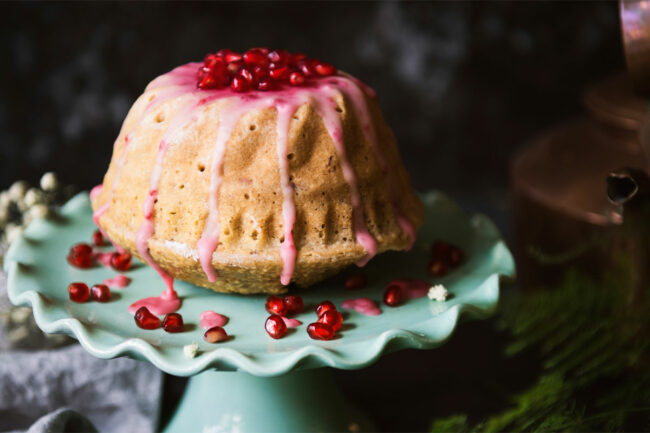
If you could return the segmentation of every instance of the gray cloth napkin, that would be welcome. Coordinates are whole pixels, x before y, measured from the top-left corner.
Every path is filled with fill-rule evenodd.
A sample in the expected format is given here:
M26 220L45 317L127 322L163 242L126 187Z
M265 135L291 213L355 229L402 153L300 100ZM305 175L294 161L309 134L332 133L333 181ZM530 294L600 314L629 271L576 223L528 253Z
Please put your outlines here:
M28 350L8 344L4 330L0 324L0 431L28 431L32 433L49 433L68 431L93 431L93 427L102 432L151 432L155 430L162 396L162 373L151 364L127 358L104 360L91 356L77 343L47 350ZM0 275L0 308L6 308L6 287L4 275Z

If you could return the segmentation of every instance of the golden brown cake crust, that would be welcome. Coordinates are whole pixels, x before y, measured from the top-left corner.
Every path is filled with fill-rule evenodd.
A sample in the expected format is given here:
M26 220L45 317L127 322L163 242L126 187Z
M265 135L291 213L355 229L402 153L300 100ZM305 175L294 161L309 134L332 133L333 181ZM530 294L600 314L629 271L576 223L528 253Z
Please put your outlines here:
M221 100L200 108L191 123L182 127L182 132L169 139L170 144L163 161L158 193L154 208L154 234L148 243L151 256L167 272L174 277L221 292L254 293L280 293L287 290L281 283L282 199L276 143L277 110L273 107L254 110L246 113L240 118L227 143L223 161L222 180L218 193L219 243L211 261L220 277L213 283L208 281L198 259L196 244L202 235L209 209L210 172L217 132L223 111L229 109L229 100ZM335 146L316 108L310 103L305 103L295 113L290 124L288 144L289 172L295 193L296 220L293 231L297 252L296 266L292 281L301 286L308 286L336 273L365 256L365 251L355 240L349 184L344 179ZM93 210L98 209L111 199L108 209L99 219L100 225L113 241L141 259L136 247L136 233L144 219L143 207L161 139L183 106L183 96L171 99L146 112L147 105L161 88L148 88L133 105L115 142L112 159L100 192L92 200ZM367 229L377 241L378 252L403 249L410 240L399 226L389 191L386 174L382 171L372 148L366 141L350 101L341 94L335 98L342 121L344 146L357 178ZM378 145L394 174L396 194L402 214L417 227L423 222L423 207L411 188L392 133L386 124L374 99L366 97ZM126 150L118 181L115 182L120 160Z

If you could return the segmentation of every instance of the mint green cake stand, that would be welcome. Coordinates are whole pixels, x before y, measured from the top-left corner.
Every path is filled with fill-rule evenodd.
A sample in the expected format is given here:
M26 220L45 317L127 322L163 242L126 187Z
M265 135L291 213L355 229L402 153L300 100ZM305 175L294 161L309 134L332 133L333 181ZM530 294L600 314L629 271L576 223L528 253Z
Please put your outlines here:
M99 266L86 271L70 267L65 259L68 248L76 242L88 242L94 229L87 194L77 195L62 208L58 216L33 222L22 237L13 243L5 258L9 298L14 304L32 306L37 325L46 333L65 333L75 337L88 352L100 358L127 356L148 361L169 374L191 377L181 402L164 431L242 432L273 431L361 431L373 428L362 415L352 410L328 376L329 367L343 369L361 369L378 360L382 354L408 348L430 349L439 346L450 336L461 317L483 317L494 311L498 300L500 276L514 276L513 259L495 227L485 216L467 216L450 200L440 193L430 193L422 197L426 207L426 222L412 251L381 254L363 269L370 282L365 289L352 291L343 289L343 275L306 290L299 290L307 307L297 318L304 323L280 340L273 340L265 332L265 296L243 296L219 294L177 280L176 288L183 301L181 311L188 329L180 334L167 334L162 329L147 331L137 328L127 307L141 297L158 295L163 289L162 281L151 268L138 263L127 274L133 280L128 288L113 291L115 298L106 304L91 302L79 305L68 300L67 287L71 281L83 281L91 285L116 275L115 271ZM306 325L317 320L311 306L327 298L339 306L347 298L369 297L380 303L384 287L391 280L404 277L428 279L425 270L431 243L438 238L452 242L464 249L466 261L445 277L430 282L444 284L452 295L445 303L423 298L412 300L396 308L381 306L383 315L367 316L351 311L347 313L344 328L333 341L314 341L307 336ZM199 327L199 314L206 310L213 310L231 317L226 329L232 339L221 344L209 344L202 340L203 331ZM192 343L199 344L199 354L192 359L184 355L183 347ZM367 392L373 392L373 384L369 384Z

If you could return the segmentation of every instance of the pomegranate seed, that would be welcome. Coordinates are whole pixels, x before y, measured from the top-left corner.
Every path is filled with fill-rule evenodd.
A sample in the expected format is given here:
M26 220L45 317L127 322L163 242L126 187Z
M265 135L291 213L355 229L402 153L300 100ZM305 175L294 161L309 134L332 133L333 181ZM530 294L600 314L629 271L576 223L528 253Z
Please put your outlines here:
M88 287L85 283L79 282L74 282L69 285L68 288L69 299L73 301L79 303L83 303L87 301L89 297L89 291Z
M288 52L283 50L276 50L269 52L268 57L268 58L271 62L278 63L286 63L290 60L290 56Z
M447 242L438 240L432 245L431 252L433 258L443 260L447 257L452 247L452 245Z
M216 343L228 340L228 336L226 332L223 328L219 326L215 326L207 330L204 334L204 340L210 343Z
M312 339L321 340L328 340L332 339L335 335L335 331L329 326L323 323L315 322L317 323L312 323L308 325L307 330L309 335Z
M143 306L138 309L135 314L134 319L137 326L143 329L151 330L159 328L161 326L161 322L159 318L151 313L148 308Z
M243 61L248 64L263 66L267 66L269 62L266 53L260 49L252 49L244 53L243 57Z
M181 315L177 313L168 313L164 318L162 322L162 326L165 331L169 333L175 333L182 332L184 328L183 319Z
M462 250L455 246L452 246L449 252L447 259L447 264L452 267L456 267L462 263L464 256Z
M332 64L321 62L319 62L315 64L314 68L317 74L321 76L329 76L333 75L336 71L336 70Z
M296 86L300 86L304 84L305 80L305 79L302 73L295 71L297 72L292 72L289 77L289 81L291 85Z
M272 314L276 314L277 315L282 316L286 315L287 311L287 307L284 303L283 299L272 295L267 298L265 305L266 311Z
M95 246L102 247L100 246L105 246L106 244L105 240L102 234L99 230L97 230L93 232L92 238L92 242Z
M111 297L111 292L108 286L104 284L97 284L92 286L90 290L92 298L98 302L104 303L109 301Z
M299 70L302 72L305 77L311 77L315 75L316 73L311 61L306 60L301 62L298 65Z
M228 73L232 74L236 74L239 69L242 65L242 62L240 61L236 61L228 63L227 68Z
M263 79L268 77L268 74L266 69L260 66L254 66L252 69L252 73L255 81L257 82Z
M119 253L116 252L112 254L111 258L110 263L113 268L118 271L126 271L130 268L132 260L131 254L127 252Z
M238 62L242 60L242 55L238 53L228 49L224 49L219 51L223 56L224 60L228 63Z
M75 245L71 247L67 256L67 260L70 265L80 268L90 268L92 265L92 249L90 245L84 243L80 243Z
M249 68L245 67L241 67L238 71L238 76L241 77L246 80L249 85L253 83L255 79L254 76L253 72Z
M284 321L280 315L273 314L268 317L265 323L265 327L266 331L272 338L277 339L281 338L285 335L287 331L287 327Z
M233 91L240 92L245 92L249 90L250 86L249 82L244 78L240 76L234 76L231 82L231 88Z
M290 75L290 70L289 68L285 66L281 66L276 69L269 71L269 75L272 79L276 81L280 81L288 79Z
M319 317L318 322L330 326L335 332L341 327L343 320L342 314L339 311L329 310L324 313Z
M336 311L336 308L334 304L330 301L326 300L318 304L315 308L316 313L318 317L320 317L326 312L331 310Z
M207 89L216 87L217 83L215 79L213 78L211 74L207 73L205 73L200 79L197 85L197 87L201 88L202 89Z
M308 57L304 54L300 53L295 53L291 55L290 62L288 62L292 65L296 66L298 63L299 62L307 58Z
M296 295L288 295L283 298L283 303L286 308L286 314L291 315L302 313L304 309L304 304L303 300L300 296Z
M399 305L403 302L404 298L403 292L401 287L397 285L390 285L385 289L383 300L385 304L391 307L394 307Z
M257 90L263 91L267 91L271 90L275 87L273 82L268 78L263 78L258 82L256 86Z
M354 274L346 277L344 284L345 288L349 290L360 289L367 285L367 277L363 274Z
M428 263L427 268L427 273L434 277L440 277L444 276L447 272L447 266L443 260L435 258Z

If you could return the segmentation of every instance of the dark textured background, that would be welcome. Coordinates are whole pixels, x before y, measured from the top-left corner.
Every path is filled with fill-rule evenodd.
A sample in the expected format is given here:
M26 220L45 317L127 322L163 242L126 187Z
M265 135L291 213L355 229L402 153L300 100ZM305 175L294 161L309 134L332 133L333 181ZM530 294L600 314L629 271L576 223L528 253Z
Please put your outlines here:
M0 3L0 189L19 178L35 182L43 171L54 170L66 181L87 189L100 181L109 160L113 141L129 106L152 78L184 62L201 59L206 52L225 47L241 50L253 46L267 45L301 51L328 61L366 81L377 90L386 117L398 137L406 164L419 191L435 187L448 191L468 208L488 212L508 235L507 212L508 159L514 150L537 132L580 111L579 96L584 85L623 67L616 2L432 3L273 3L103 3L81 4ZM433 417L469 411L475 418L508 405L510 392L525 385L532 373L520 367L529 363L502 365L503 336L493 334L490 321L464 324L447 344L439 350L398 352L359 372L336 372L336 379L352 401L371 415L382 430L424 430ZM168 416L184 381L170 378L162 417Z
M542 128L579 110L578 95L584 84L623 67L616 2L566 3L270 3L92 3L0 4L0 189L19 177L35 181L44 170L57 170L65 180L86 188L99 182L107 165L114 140L128 108L152 77L225 46L237 49L265 45L302 51L329 61L370 83L378 92L385 115L396 134L417 189L436 187L448 190L501 188L507 184L507 157L523 140Z

